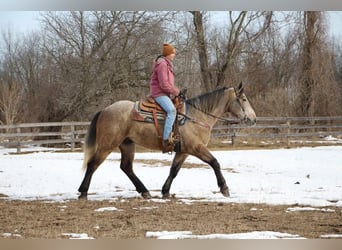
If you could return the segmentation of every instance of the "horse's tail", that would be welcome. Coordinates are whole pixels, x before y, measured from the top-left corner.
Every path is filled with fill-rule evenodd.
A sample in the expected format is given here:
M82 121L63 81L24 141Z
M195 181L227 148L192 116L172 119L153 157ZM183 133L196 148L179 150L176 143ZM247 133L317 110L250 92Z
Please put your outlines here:
M99 112L97 112L93 118L89 127L87 133L85 140L84 149L84 154L83 169L85 169L87 168L88 160L92 158L96 151L97 146L96 139L96 127L97 121L101 112L100 110Z

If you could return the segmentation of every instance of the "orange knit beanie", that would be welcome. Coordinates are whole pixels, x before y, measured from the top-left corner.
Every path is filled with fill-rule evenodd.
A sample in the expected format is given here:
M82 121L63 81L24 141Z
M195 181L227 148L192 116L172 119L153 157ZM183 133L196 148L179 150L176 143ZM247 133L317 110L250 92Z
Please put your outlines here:
M163 56L167 56L173 53L175 53L175 48L171 45L166 43L164 44L163 45L162 54Z

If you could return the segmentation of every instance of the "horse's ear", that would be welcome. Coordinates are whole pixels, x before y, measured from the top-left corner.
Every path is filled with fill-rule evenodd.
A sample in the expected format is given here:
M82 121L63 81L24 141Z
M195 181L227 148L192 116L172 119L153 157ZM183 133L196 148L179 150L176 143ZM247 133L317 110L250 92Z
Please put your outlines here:
M235 88L236 95L239 96L244 92L244 89L242 81L241 81L237 87L238 88Z

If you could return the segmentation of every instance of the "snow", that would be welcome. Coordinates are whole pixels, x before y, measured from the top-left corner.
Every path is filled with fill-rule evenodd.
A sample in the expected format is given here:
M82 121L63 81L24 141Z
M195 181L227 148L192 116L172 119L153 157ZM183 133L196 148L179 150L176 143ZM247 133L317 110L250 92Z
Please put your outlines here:
M332 213L336 211L333 209L320 208L306 207L290 207L292 208L287 208L286 212L309 212L316 211Z
M69 237L69 239L95 239L92 237L88 236L88 234L84 233L64 233L61 235Z
M286 233L275 232L271 231L256 231L247 233L227 234L220 234L198 235L193 235L191 231L164 231L160 232L147 232L145 237L154 237L158 239L305 239L298 235L294 235Z
M274 205L288 205L286 212L305 212L309 211L334 212L332 208L323 208L327 206L334 207L338 210L342 207L342 146L326 146L322 147L308 147L288 149L254 150L212 151L213 155L217 158L221 165L222 172L230 189L231 197L227 198L222 196L219 191L213 170L209 167L185 168L181 169L171 188L171 193L175 194L178 203L191 205L195 202L252 203L258 204L263 203ZM44 200L44 202L59 202L63 203L78 198L77 190L84 176L82 168L83 153L66 153L44 148L27 148L32 153L20 154L14 154L15 149L0 148L0 195L2 199L25 200ZM113 152L94 174L89 191L88 200L105 200L125 202L132 197L140 197L133 185L119 167L121 155ZM135 172L149 189L153 197L150 207L141 207L135 209L159 209L152 204L170 202L161 198L160 190L169 173L169 168L173 155L151 152L149 153L136 153ZM195 235L190 231L163 231L161 232L147 232L145 236L162 239L298 239L302 236L289 234L282 232L261 231L235 234L219 234ZM72 239L94 239L86 233L64 233L62 236ZM104 207L94 210L98 212L115 213L119 210L115 207ZM186 162L197 164L203 163L195 157L189 157ZM320 235L320 238L342 238L340 234L328 235ZM3 237L20 237L22 235L2 232ZM150 165L143 160L152 160L159 162ZM67 208L66 204L60 206L61 211ZM257 213L262 209L250 208Z
M5 233L4 233L1 235L5 238L9 238L11 237L14 238L12 237L16 238L20 238L23 237L19 234Z
M328 234L324 235L321 235L320 238L329 238L332 239L330 238L340 239L338 238L342 239L342 234Z
M288 149L257 150L215 151L211 152L220 162L223 174L230 189L231 197L227 198L222 196L217 186L214 172L210 167L194 168L182 168L171 186L171 193L175 194L179 202L190 204L195 202L259 203L318 207L329 206L342 207L342 146L326 146L312 148L308 147ZM34 200L41 199L59 202L77 198L77 190L83 178L84 174L82 168L83 153L67 153L51 151L41 151L25 154L11 154L16 150L0 148L0 194L5 194L7 199ZM140 196L126 175L119 169L121 155L113 152L95 173L90 186L88 198L92 200L114 199L127 199ZM136 153L135 171L154 197L153 202L168 202L161 199L160 190L169 173L169 166L173 156L156 152ZM187 163L202 163L199 159L189 156ZM160 163L149 165L141 160L160 160Z
M121 210L115 207L103 207L105 208L100 208L95 210L95 212L99 212L114 211L119 211Z

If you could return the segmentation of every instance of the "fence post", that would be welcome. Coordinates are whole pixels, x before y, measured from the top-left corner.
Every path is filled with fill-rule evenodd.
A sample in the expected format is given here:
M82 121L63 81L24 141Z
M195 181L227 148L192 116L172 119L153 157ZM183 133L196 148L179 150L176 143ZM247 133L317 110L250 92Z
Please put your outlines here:
M235 136L236 138L235 130L232 134L231 138L232 142L232 146L235 146Z
M74 151L75 145L75 126L73 123L71 126L71 151Z
M21 140L19 135L17 138L17 153L21 153L21 145L20 140ZM17 127L16 129L16 133L20 134L21 132L21 131L20 127Z
M290 146L290 138L289 140L291 130L290 127L291 123L290 125L290 120L291 119L287 118L287 123L286 121L287 127L287 133L286 140L288 149Z

